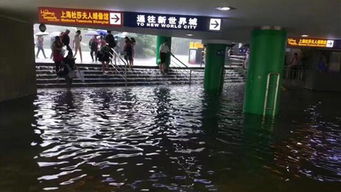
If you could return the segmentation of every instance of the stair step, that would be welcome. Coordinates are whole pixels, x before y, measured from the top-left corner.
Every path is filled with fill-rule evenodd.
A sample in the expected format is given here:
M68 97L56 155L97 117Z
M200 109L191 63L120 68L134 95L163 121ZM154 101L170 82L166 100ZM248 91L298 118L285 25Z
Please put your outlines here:
M132 70L126 70L125 66L116 66L116 68L110 68L111 70L108 74L104 75L101 70L102 69L100 64L77 64L78 69L82 71L84 83L78 78L73 78L73 87L82 87L111 86L151 85L176 84L189 84L189 79L190 77L189 70L185 68L172 68L166 76L160 73L158 67L136 67L134 66ZM45 64L41 63L36 66L37 87L42 88L47 87L51 88L56 87L65 87L65 82L64 78L58 78L55 72L55 67L53 63L47 63ZM237 83L244 82L245 78L243 74L232 68L225 69L225 83ZM204 71L203 67L198 69L192 70L191 77L191 83L196 84L203 84L204 78ZM127 77L126 81L124 77Z

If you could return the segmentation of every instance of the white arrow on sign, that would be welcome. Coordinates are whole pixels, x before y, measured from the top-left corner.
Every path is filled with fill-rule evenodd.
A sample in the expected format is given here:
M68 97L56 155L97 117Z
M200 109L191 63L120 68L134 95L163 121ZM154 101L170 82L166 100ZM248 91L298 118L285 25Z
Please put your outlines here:
M110 15L110 24L113 25L121 25L122 23L121 17L121 13L119 13L111 12Z
M217 18L211 18L210 21L209 30L215 31L219 31L221 28L221 19Z
M326 47L331 48L334 46L334 41L332 40L327 40L327 42Z

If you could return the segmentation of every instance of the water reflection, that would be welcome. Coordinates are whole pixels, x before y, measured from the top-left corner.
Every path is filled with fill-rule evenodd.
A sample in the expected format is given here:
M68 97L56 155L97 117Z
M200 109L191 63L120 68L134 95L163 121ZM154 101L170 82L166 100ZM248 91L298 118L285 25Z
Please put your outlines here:
M202 88L194 86L79 89L68 91L51 89L39 91L36 99L27 101L15 108L15 104L0 108L1 143L0 148L0 191L24 191L28 188L32 191L173 191L234 191L238 192L277 191L337 191L340 187L340 134L341 114L330 110L330 106L341 107L341 103L338 96L312 96L306 93L284 93L281 116L275 121L268 121L256 116L243 116L242 111L242 98L243 86L229 85L220 97L204 94ZM20 185L14 185L23 180L27 181Z
M218 133L218 129L219 117L221 106L221 100L220 96L209 94L205 94L205 96L203 104L203 115L202 113L203 121L203 128L208 134L208 136L210 136L213 138L215 138Z

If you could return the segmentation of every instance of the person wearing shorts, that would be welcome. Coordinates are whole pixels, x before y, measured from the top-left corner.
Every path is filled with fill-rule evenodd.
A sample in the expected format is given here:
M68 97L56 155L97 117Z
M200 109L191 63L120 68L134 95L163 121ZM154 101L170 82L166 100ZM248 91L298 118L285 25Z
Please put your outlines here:
M167 70L167 65L166 63L167 57L170 53L170 49L168 45L168 42L167 41L162 44L161 43L160 50L160 70L162 74L165 74Z
M131 41L128 37L125 37L124 55L124 57L126 61L128 66L131 68L132 64L131 62L133 59L133 45Z

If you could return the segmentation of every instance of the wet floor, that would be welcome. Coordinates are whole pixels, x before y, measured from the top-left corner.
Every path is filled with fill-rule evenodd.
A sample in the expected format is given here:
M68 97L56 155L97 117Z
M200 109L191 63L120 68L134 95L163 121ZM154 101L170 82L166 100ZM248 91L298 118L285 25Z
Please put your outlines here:
M95 88L75 89L68 91L61 89L40 89L36 97L18 100L0 105L0 192L30 192L51 191L74 192L120 192L139 191L162 192L170 191L189 192L214 191L229 192L341 192L341 93L320 93L301 90L297 91L283 91L281 101L281 116L275 121L266 121L254 116L246 116L242 114L243 93L243 84L225 85L225 90L221 97L205 95L201 86L134 87L122 88Z

